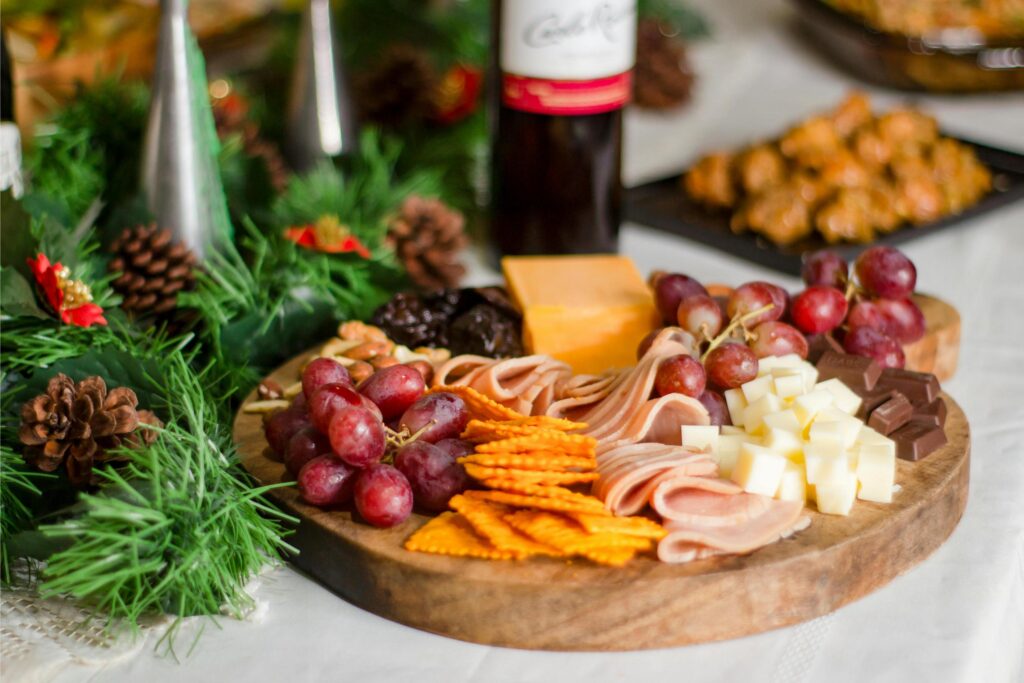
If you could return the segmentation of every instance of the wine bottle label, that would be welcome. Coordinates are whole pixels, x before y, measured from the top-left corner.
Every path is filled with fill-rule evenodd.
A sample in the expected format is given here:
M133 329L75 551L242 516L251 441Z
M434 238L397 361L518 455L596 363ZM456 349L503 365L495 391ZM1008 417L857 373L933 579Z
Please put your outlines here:
M12 193L16 198L21 196L23 189L21 173L21 155L20 132L16 125L10 122L1 122L0 127L0 191L11 189Z
M636 21L636 0L505 0L502 5L500 59L502 75L502 99L506 106L529 112L556 115L578 115L599 113L621 108L629 101L631 90L631 72L635 59Z

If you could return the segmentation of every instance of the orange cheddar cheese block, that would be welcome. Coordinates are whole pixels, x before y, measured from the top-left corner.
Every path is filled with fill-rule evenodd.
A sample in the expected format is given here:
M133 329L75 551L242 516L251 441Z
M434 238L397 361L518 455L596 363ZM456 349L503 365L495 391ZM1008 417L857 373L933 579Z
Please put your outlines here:
M617 255L575 255L571 256L528 256L503 258L502 265L509 290L522 311L524 344L529 352L549 355L570 365L579 374L598 374L607 370L632 366L636 361L636 350L641 340L659 324L659 318L651 293L631 260Z

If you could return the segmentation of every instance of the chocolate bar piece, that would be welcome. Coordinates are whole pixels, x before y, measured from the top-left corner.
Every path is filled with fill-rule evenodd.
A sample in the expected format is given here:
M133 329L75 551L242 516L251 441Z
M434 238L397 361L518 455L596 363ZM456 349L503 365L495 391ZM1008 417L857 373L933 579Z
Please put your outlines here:
M889 399L871 411L867 424L881 434L887 436L908 423L911 419L914 409L909 400L902 394L894 391Z
M932 425L933 426L944 427L946 421L947 409L945 402L942 398L938 398L926 406L915 406L911 421Z
M866 423L870 414L873 410L887 401L896 393L890 390L877 390L863 395L861 404L855 416Z
M926 457L947 443L947 439L943 427L937 427L917 422L911 422L889 435L896 443L898 457L905 460L918 461Z
M872 359L856 355L826 351L818 361L819 381L837 378L857 393L863 395L873 390L882 373L881 367ZM887 387L893 389L898 389L898 387Z
M910 371L905 369L887 368L882 373L878 383L880 387L897 391L905 395L910 402L915 405L926 405L937 399L941 390L938 380L933 374Z
M844 353L843 346L829 334L818 334L810 339L807 360L809 362L816 365L825 352L830 351L841 354Z

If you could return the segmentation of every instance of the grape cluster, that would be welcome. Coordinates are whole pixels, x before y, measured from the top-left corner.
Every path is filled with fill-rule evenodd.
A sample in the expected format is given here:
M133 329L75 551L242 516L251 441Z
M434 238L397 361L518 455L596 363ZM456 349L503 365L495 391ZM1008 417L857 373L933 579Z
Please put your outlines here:
M272 452L282 459L288 472L296 477L300 496L311 505L330 507L353 503L360 516L374 526L389 527L405 521L415 505L432 512L445 509L450 498L468 487L469 478L456 459L473 451L471 445L458 439L470 418L463 399L447 393L427 394L423 375L408 364L384 367L355 387L345 367L330 358L318 358L303 368L302 391L288 408L272 415L265 425L265 436Z
M857 258L852 273L846 262L834 252L824 251L813 254L804 263L803 278L808 287L792 298L781 286L762 281L749 282L715 297L698 280L681 273L654 273L650 280L657 308L665 324L680 327L695 338L695 355L679 355L661 361L655 377L654 390L659 397L676 392L695 398L706 406L713 424L727 424L730 417L721 393L758 377L758 358L795 354L805 359L809 352L809 337L828 333L840 340L848 353L871 357L885 367L904 367L903 345L917 340L925 333L925 317L910 297L916 282L916 271L911 261L895 248L880 246L868 249ZM641 342L637 356L644 356L658 330Z
M842 342L845 352L870 357L883 366L902 368L905 363L903 345L915 342L925 334L926 322L923 313L910 297L916 284L916 268L907 256L893 247L877 246L863 251L855 261L852 270L838 254L828 251L817 252L806 259L803 269L803 278L808 287L794 298L792 316L794 324L807 334L831 333Z

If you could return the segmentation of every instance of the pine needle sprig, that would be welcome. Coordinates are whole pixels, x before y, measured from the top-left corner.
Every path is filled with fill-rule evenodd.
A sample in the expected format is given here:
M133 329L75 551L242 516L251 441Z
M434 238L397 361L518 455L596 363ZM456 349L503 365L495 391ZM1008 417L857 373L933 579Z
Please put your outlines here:
M172 418L152 445L122 454L130 458L126 467L100 471L101 485L97 493L81 495L84 514L62 523L41 528L48 537L70 541L71 546L50 556L44 576L42 595L69 595L82 600L104 614L109 624L122 620L134 630L143 615L162 612L183 616L218 614L224 611L239 617L252 602L244 589L246 582L278 553L295 551L284 540L284 523L295 521L259 499L270 487L253 488L251 480L238 468L236 452L207 391L205 371L194 374L185 355L178 353L169 355L160 370L166 386L166 404L163 408Z

